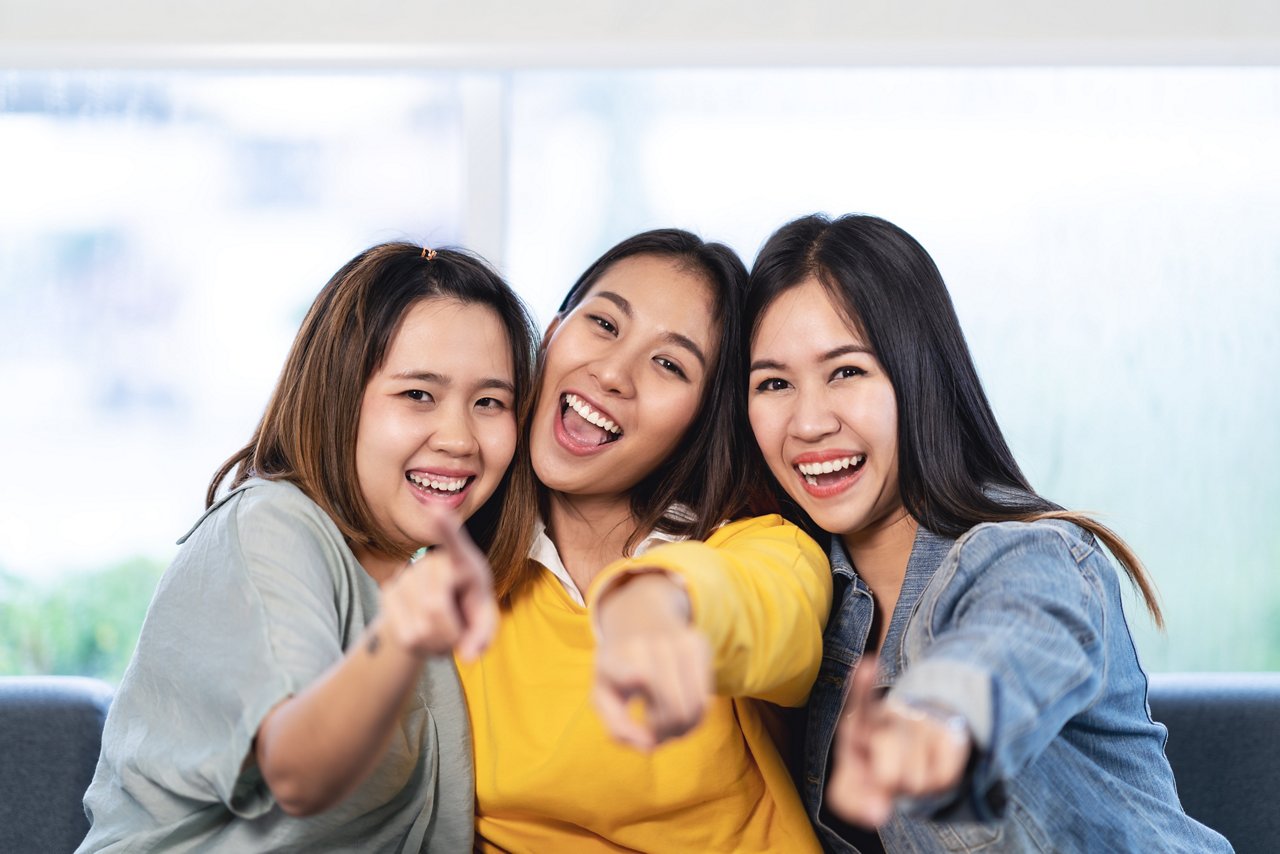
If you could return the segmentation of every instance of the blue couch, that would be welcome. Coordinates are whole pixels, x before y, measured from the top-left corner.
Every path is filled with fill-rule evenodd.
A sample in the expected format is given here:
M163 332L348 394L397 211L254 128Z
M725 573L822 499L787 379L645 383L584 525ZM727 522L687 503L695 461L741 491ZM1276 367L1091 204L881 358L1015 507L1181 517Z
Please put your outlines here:
M112 693L110 685L87 677L0 677L0 852L7 854L54 854L73 851L88 831L88 823L81 799L92 778L100 749L101 735Z
M1150 704L1154 718L1169 727L1167 754L1174 768L1183 805L1189 814L1225 834L1241 854L1273 854L1280 851L1280 807L1275 800L1280 788L1280 673L1259 674L1156 674L1151 679ZM0 850L4 854L53 854L73 851L89 828L80 802L94 771L112 689L103 682L75 677L2 677L0 683Z
M1152 718L1165 724L1169 731L1165 752L1174 770L1182 805L1188 814L1224 834L1240 854L1275 854L1280 851L1280 696L1280 673L1152 674L1149 695Z

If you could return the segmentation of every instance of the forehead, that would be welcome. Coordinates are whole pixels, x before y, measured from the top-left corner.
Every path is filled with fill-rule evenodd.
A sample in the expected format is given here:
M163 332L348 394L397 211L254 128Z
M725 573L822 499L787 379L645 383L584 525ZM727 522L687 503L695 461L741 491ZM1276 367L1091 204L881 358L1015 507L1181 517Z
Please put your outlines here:
M789 353L794 358L809 354L825 353L837 347L848 345L868 346L861 334L848 318L846 308L833 299L828 290L815 278L811 278L783 292L766 308L757 326L751 341L752 354Z
M656 255L639 255L626 258L611 265L590 288L583 299L583 304L605 292L619 295L629 304L635 320L648 321L705 342L719 331L715 321L714 292L704 273L690 268L677 260Z
M383 371L422 370L445 374L460 378L474 376L510 378L514 371L513 354L504 324L495 310L484 304L468 303L449 297L433 297L418 301L406 311L388 349Z

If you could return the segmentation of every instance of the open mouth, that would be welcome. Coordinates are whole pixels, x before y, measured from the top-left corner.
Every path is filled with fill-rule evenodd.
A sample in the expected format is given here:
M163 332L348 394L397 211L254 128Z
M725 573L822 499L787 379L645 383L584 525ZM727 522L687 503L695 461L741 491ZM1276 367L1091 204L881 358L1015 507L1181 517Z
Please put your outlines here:
M826 490L856 476L865 464L866 454L860 454L820 461L800 463L793 466L807 486L822 490Z
M451 499L461 496L476 476L448 476L427 472L406 472L406 479L420 492L434 498Z
M574 443L584 447L597 447L617 441L623 434L622 429L605 413L594 408L579 396L568 392L561 399L560 417L564 432Z

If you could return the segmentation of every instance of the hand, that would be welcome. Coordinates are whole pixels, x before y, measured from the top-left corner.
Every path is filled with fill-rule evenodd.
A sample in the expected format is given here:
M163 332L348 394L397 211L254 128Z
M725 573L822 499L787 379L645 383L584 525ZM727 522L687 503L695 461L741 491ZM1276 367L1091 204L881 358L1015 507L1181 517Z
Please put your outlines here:
M607 731L617 740L641 750L650 750L663 742L685 734L700 722L713 689L712 658L707 640L690 624L688 596L664 573L656 572L633 576L605 594L598 604L600 636L597 648L593 699ZM639 722L630 714L628 706L633 697L643 700L645 715Z
M381 607L384 623L393 642L418 657L443 654L455 649L463 660L472 660L483 652L492 640L498 622L498 608L493 595L491 570L485 557L474 544L453 513L440 517L437 533L438 545L416 561L410 561L382 590Z
M955 725L957 719L935 714L891 699L885 700L873 696L877 660L872 655L860 662L837 734L834 764L826 790L827 804L835 813L849 822L875 828L889 820L896 796L917 797L943 793L959 785L973 746L967 730Z

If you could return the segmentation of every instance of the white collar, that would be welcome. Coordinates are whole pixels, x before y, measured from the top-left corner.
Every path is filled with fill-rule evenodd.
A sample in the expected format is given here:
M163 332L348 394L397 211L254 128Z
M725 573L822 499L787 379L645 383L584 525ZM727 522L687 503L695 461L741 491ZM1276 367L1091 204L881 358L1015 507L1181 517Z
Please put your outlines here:
M539 517L536 521L535 537L529 553L529 558L540 564L548 570L557 578L573 600L581 606L585 607L584 593L578 587L566 569L555 545L547 534L545 521ZM641 540L632 554L637 557L652 548L661 544L686 541L688 536L667 533L659 530L654 530ZM691 510L682 504L672 506L665 515L682 521L691 519L693 514Z

